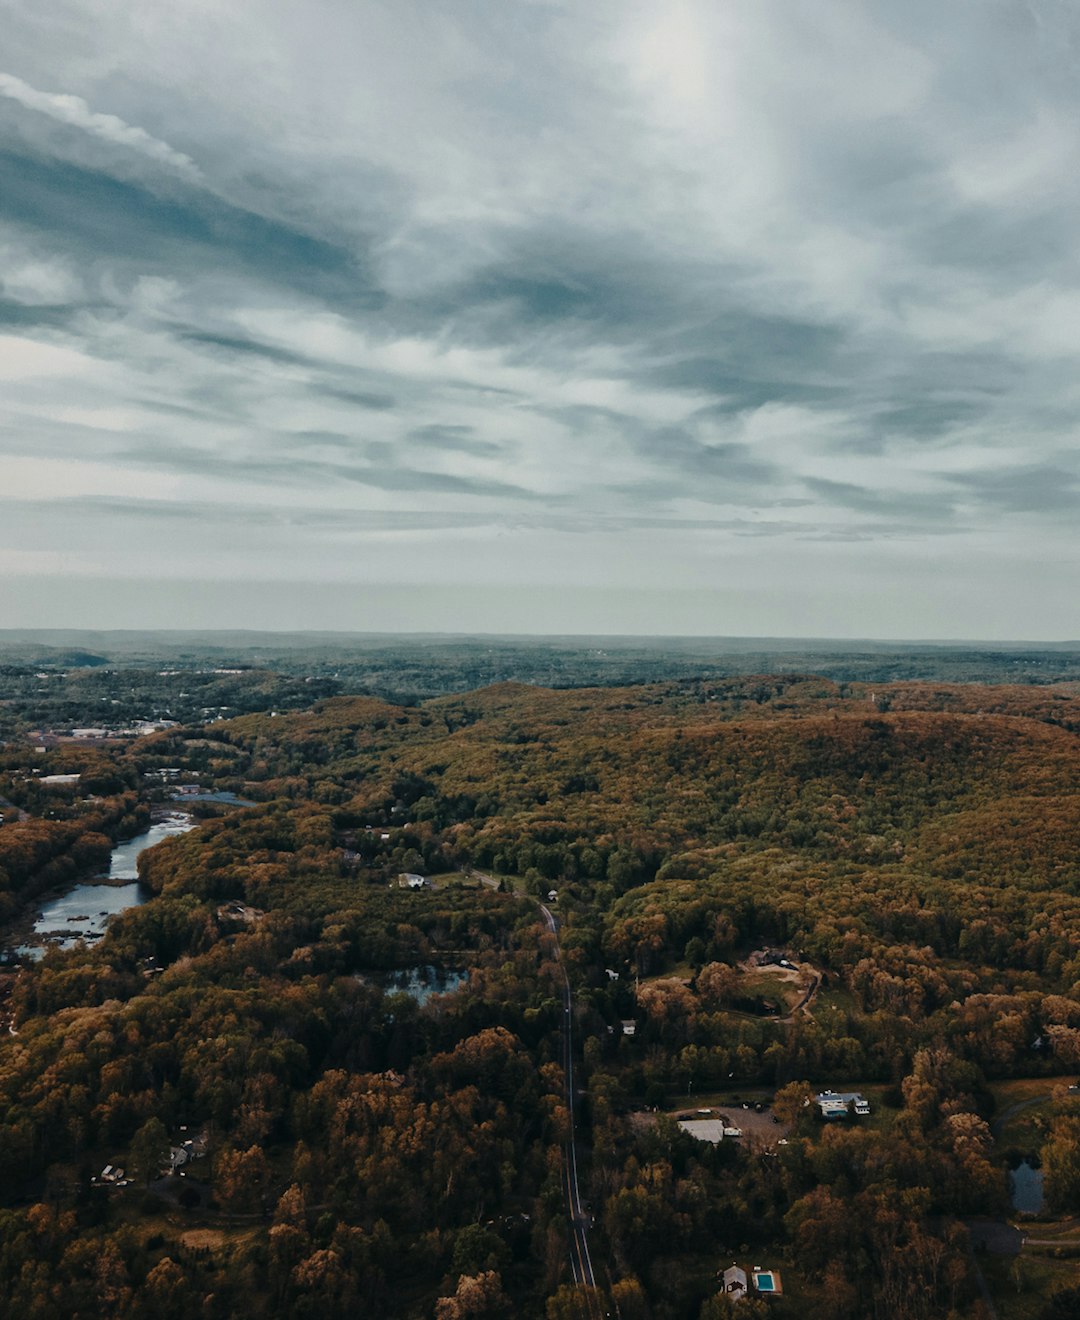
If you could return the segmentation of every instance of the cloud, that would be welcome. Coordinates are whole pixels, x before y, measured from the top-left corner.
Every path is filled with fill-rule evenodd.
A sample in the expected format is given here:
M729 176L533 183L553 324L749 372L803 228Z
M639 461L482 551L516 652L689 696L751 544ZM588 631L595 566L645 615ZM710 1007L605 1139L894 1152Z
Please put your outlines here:
M1080 508L1080 472L1066 470L1058 466L1019 465L1005 470L946 474L946 478L969 500L1004 513L1037 513L1043 515L1068 514L1074 516Z
M201 173L193 160L140 128L129 124L116 116L92 111L85 100L78 96L40 91L12 74L0 72L0 95L16 102L25 108L47 116L61 123L75 127L112 144L141 154L195 182L201 181Z
M441 582L571 583L616 592L642 582L747 583L745 601L723 630L764 630L751 590L777 602L776 633L812 616L825 581L844 583L854 633L888 594L890 631L928 632L955 614L928 601L927 563L946 564L971 597L1000 616L1003 567L1052 560L1063 579L1076 571L1074 446L1080 399L1073 354L1080 295L1080 93L1074 76L1080 21L1063 5L1005 0L991 10L835 0L654 6L617 0L581 7L486 0L439 10L415 0L384 7L276 0L218 7L190 25L151 5L136 23L88 0L59 0L49 15L7 4L0 104L1 451L19 461L68 465L63 493L98 503L50 505L48 472L37 470L35 526L71 547L109 542L108 499L118 526L141 528L138 563L157 565L154 528L198 526L199 552L223 579L319 572ZM1034 608L1014 585L1018 618Z

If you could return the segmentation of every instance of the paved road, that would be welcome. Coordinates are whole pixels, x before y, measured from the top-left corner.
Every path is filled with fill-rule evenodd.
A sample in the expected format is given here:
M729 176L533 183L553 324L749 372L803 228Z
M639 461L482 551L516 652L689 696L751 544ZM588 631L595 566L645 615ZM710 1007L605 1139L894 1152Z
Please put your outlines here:
M569 1134L563 1148L563 1183L571 1234L571 1262L575 1283L587 1290L589 1316L604 1317L605 1311L598 1294L588 1242L589 1216L582 1206L578 1176L575 1124L576 1089L574 1075L572 992L558 941L558 922L545 904L539 904L544 921L554 940L555 955L562 975L563 987L563 1066L566 1085L566 1102L569 1120L568 1127Z

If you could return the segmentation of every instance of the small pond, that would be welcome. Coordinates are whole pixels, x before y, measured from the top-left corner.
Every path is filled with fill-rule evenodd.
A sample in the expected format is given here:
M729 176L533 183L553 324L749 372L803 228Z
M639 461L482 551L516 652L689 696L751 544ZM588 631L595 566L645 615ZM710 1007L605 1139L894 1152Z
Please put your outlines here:
M116 914L146 901L150 894L137 883L137 858L142 852L167 838L190 830L195 824L186 814L174 813L144 832L118 845L112 851L109 870L96 882L91 881L79 884L65 894L45 904L33 927L35 942L18 946L16 953L38 960L50 945L69 949L79 940L97 940L103 935L107 921Z
M468 981L468 971L426 964L397 970L383 974L378 981L386 994L405 993L422 1006L434 995L452 993Z
M1026 1160L1010 1173L1011 1204L1013 1208L1021 1213L1038 1214L1043 1210L1044 1202L1043 1172Z

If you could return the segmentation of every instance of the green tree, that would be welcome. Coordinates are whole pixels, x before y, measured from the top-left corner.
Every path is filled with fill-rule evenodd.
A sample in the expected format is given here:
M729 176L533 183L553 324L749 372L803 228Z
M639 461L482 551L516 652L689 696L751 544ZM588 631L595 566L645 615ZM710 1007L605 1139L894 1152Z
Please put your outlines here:
M163 1123L158 1117L153 1116L142 1125L133 1138L130 1149L130 1161L133 1172L147 1184L162 1173L167 1166L170 1150L168 1135Z

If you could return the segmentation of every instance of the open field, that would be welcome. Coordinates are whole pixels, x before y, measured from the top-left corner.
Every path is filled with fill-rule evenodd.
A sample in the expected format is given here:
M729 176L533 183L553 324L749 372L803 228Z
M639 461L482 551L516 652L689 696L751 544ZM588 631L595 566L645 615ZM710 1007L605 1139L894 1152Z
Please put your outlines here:
M1024 1252L1017 1258L983 1256L979 1263L995 1301L999 1320L1038 1320L1052 1295L1059 1289L1080 1286L1080 1262L1073 1260L1057 1261Z

